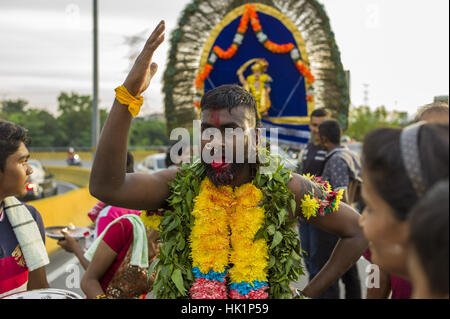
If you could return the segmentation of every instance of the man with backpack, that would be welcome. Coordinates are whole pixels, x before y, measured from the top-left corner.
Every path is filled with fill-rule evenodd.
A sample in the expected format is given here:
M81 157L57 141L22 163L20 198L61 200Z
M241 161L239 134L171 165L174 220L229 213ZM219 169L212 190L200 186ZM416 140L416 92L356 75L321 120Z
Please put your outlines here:
M322 179L329 182L333 190L345 189L343 200L348 204L358 203L360 201L361 177L361 162L359 156L346 147L341 145L341 125L335 120L326 120L319 127L320 142L323 149L327 151L322 175ZM361 299L361 288L360 281L356 264L355 263L341 278L345 286L345 299ZM317 254L317 261L319 269L326 263L331 254L338 239L335 235L323 232L320 232L317 239L320 244L320 248ZM339 299L339 286L337 280L330 288L322 294L322 298L331 299Z

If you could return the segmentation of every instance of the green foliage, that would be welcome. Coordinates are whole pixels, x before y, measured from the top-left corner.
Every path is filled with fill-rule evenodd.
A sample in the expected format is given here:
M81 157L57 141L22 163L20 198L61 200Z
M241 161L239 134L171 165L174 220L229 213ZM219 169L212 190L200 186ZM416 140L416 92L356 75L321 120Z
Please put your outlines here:
M153 288L158 299L188 298L187 292L193 283L191 249L189 243L190 232L195 220L191 214L194 205L194 199L199 193L200 184L205 175L205 165L198 161L190 165L186 164L179 170L175 179L170 185L171 193L168 203L172 210L167 210L161 223L161 231L160 235L162 243L160 250L160 260L157 266L157 274ZM287 186L291 176L291 172L279 165L277 171L271 175L264 175L257 173L255 184L264 194L263 206L266 212L264 224L255 236L255 240L264 238L269 246L269 254L270 258L268 267L269 287L269 297L277 299L289 299L293 297L289 284L292 281L296 281L303 272L301 259L302 253L296 231L293 228L294 220L289 220L289 209L295 210L295 203L294 196Z
M362 141L367 133L376 128L381 127L403 127L408 124L406 112L400 112L396 111L390 112L383 106L379 107L373 111L366 105L350 109L349 127L345 134L358 141Z
M0 113L0 118L16 123L28 129L32 147L91 147L92 106L92 98L88 95L80 95L74 92L69 93L63 92L58 96L58 117L45 110L33 108L26 108L28 101L20 99L14 100L6 100L1 102ZM130 140L130 145L135 146L168 145L168 140L166 136L166 125L163 121L156 119L151 119L147 121L141 118L136 118L131 125ZM105 109L100 109L100 125L102 127L106 120L108 113Z
M28 101L22 99L19 99L15 100L6 100L1 102L1 106L0 111L5 114L8 115L15 113L19 113L24 112L25 108L28 103Z
M136 146L147 146L151 145L158 146L167 145L169 142L166 135L166 124L162 121L157 119L153 119L145 120L141 118L136 118L133 122L130 130L129 141L131 145Z
M304 274L302 266L302 252L298 238L297 233L293 228L294 220L289 220L289 209L296 212L296 206L293 193L288 189L287 185L291 178L291 172L279 165L277 171L272 175L263 175L258 172L255 181L255 185L260 188L264 195L264 201L263 206L266 212L266 216L264 224L255 236L255 240L263 237L270 244L268 253L270 257L268 266L269 286L269 294L270 298L279 299L291 299L293 296L289 286L290 282L298 280L299 276Z
M168 202L172 210L167 210L161 223L161 229L160 236L162 243L160 250L160 260L157 267L157 273L154 284L153 289L158 299L165 299L188 298L187 290L189 290L193 282L191 250L189 243L190 232L194 222L190 213L193 208L193 194L198 195L201 182L205 173L205 166L199 161L190 166L186 164L179 170L175 179L170 185L171 193Z
M33 147L43 147L51 145L55 145L60 137L60 133L57 121L52 114L44 110L30 109L25 112L21 112L13 113L9 115L8 120L24 127L29 130L29 136Z
M58 118L58 123L61 134L61 139L56 143L60 145L71 146L90 146L91 144L92 107L92 98L87 95L79 95L73 92L69 95L63 91L58 98L59 107L58 108L60 115Z

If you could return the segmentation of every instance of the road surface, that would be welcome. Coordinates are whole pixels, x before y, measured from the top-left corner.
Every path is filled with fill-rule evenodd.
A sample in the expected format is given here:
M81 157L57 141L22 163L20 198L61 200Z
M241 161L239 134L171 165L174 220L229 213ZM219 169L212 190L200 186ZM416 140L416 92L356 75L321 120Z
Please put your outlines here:
M63 289L64 290L69 290L85 298L85 296L80 287L81 279L84 273L84 269L78 261L74 254L66 252L62 249L60 249L50 255L50 264L46 266L47 279L51 288ZM84 246L84 241L80 241L83 248ZM47 237L46 240L54 240Z
M42 160L41 162L43 166L57 166L68 167L68 166L65 160ZM82 161L82 165L81 167L87 168L91 168L92 164L92 161Z

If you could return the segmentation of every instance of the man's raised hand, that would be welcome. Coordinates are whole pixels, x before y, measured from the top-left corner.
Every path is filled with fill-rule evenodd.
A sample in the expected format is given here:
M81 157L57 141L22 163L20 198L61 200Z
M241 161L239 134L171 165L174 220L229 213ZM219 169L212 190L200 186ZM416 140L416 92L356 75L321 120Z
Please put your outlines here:
M156 63L152 63L152 59L153 55L156 50L164 40L165 36L165 22L161 21L148 39L143 49L137 58L123 85L126 87L130 94L137 97L143 93L148 87L153 77L157 72L158 66Z

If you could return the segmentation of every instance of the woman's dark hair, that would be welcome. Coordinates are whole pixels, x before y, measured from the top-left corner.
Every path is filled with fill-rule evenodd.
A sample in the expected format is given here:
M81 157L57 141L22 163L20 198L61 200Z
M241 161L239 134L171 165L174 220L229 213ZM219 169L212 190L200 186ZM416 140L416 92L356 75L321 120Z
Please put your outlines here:
M342 131L341 127L338 121L334 120L327 120L322 123L319 127L319 135L325 137L332 143L336 145L340 145L340 142Z
M246 90L242 87L237 85L223 85L205 93L200 103L202 111L209 109L228 109L230 113L234 107L243 106L248 107L250 111L254 114L257 128L261 127L261 121L258 115L257 106L255 98Z
M393 208L396 219L403 221L406 220L411 209L419 199L415 191L404 167L400 143L401 129L393 128L380 128L374 130L367 135L364 141L362 161L363 161L363 169L377 192ZM418 142L419 155L422 171L421 173L425 189L428 190L437 182L449 177L449 128L448 124L433 124L429 123L422 126L419 133Z
M411 212L410 223L410 244L414 250L420 262L428 281L430 290L434 293L443 296L449 295L449 259L448 255L449 251L449 179L438 183L421 199Z
M134 173L134 158L130 151L127 151L127 155L126 170L127 173Z
M0 120L0 170L4 171L6 164L7 158L18 150L21 142L23 142L27 146L30 142L28 137L27 130L20 126L14 123L2 120Z

